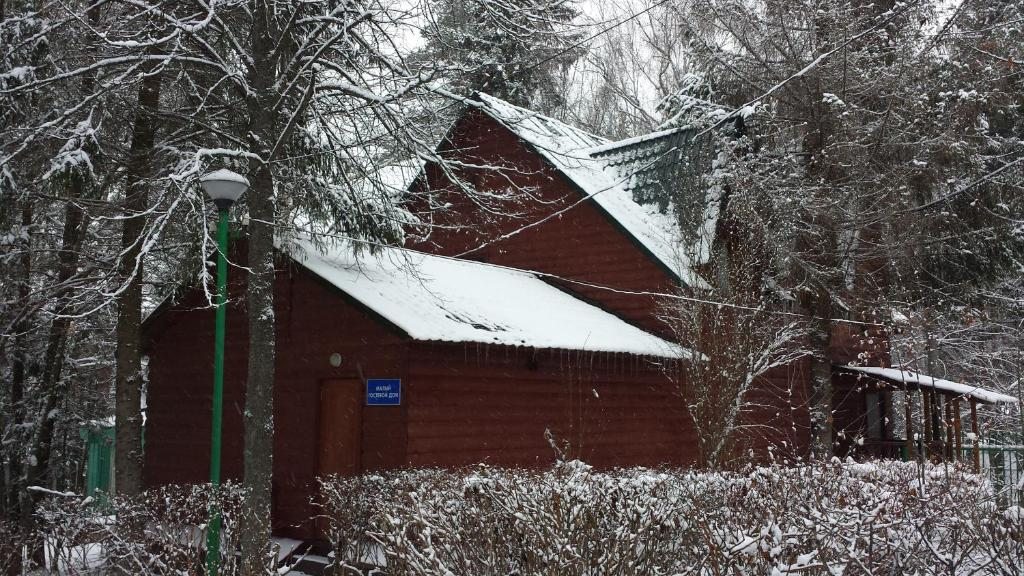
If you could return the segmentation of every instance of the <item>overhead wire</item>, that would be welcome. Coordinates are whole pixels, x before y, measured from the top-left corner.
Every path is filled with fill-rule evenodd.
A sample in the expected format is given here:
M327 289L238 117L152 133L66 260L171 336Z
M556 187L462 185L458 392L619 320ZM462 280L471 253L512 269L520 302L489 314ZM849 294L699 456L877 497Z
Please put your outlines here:
M659 1L638 12L631 15L593 34L574 43L560 51L546 57L532 64L534 66L539 66L564 55L603 35L617 28L622 25L635 19L655 9L672 1L673 0L659 0Z
M293 230L317 236L334 238L386 248L396 249L415 254L430 256L461 262L465 262L534 275L538 277L575 285L627 295L664 298L695 303L811 320L819 320L865 326L880 327L885 324L838 318L824 318L811 315L693 297L684 295L642 290L628 290L539 271L512 267L461 258L465 254L474 252L488 245L505 239L549 220L554 216L550 215L536 222L532 222L490 241L455 256L435 254L401 246L396 246L340 234L315 232L291 226ZM599 37L668 3L673 0L661 0L600 30L533 64L539 66L564 55ZM729 117L769 96L787 83L805 74L847 44L887 23L887 18L875 26L848 40L834 49L822 54L800 71L779 83L747 104L736 109ZM615 187L614 183L607 187L587 195L555 214L560 215L601 193ZM925 209L930 205L946 201L974 186L977 182L917 209ZM698 136L717 126L721 122L701 132Z
M624 295L662 298L735 309L810 320L823 320L824 318L812 315L719 301L685 295L645 290L628 290L588 281L570 278L547 272L467 259L456 256L437 254L403 246L398 246L337 233L318 232L301 228L297 226L286 226L276 225L277 228L283 228L317 237L325 237L359 243L380 248L393 249L416 255L435 257L457 262L480 265L502 270L533 275L537 277ZM875 327L884 327L883 323L862 321L840 318L828 318L827 321L856 325Z

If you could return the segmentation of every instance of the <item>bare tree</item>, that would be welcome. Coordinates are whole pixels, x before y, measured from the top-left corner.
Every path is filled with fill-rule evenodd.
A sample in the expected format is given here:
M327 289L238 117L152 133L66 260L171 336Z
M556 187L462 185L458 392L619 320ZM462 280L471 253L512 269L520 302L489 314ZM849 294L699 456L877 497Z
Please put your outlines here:
M746 183L732 178L730 157L741 163L746 153L746 138L731 129L707 135L705 142L692 145L696 149L717 148L707 171L691 170L691 177L675 184L691 183L687 191L705 200L686 204L693 213L682 213L680 219L697 225L688 227L690 243L682 248L687 260L699 266L701 275L709 281L704 289L683 291L675 298L663 298L661 316L673 330L676 340L693 352L693 357L678 366L678 391L694 423L702 465L716 467L736 454L728 449L738 440L758 434L756 412L766 410L773 412L786 403L793 405L792 390L780 390L766 379L786 372L786 368L807 354L807 320L791 312L793 296L777 283L783 255L768 237L776 227L778 215L767 209L763 198L734 192ZM691 154L690 160L699 164L705 154ZM691 119L696 121L704 112L691 110Z
M799 321L781 317L769 309L739 308L721 304L734 301L713 292L717 302L701 303L683 301L664 312L666 319L673 327L677 340L685 343L694 353L694 359L680 365L678 394L682 399L694 423L702 466L716 467L738 453L729 451L738 438L759 434L749 413L763 407L756 404L764 400L753 400L751 392L766 383L759 381L774 370L786 367L807 353L801 345L805 334ZM770 389L769 393L781 404L788 400L784 394Z

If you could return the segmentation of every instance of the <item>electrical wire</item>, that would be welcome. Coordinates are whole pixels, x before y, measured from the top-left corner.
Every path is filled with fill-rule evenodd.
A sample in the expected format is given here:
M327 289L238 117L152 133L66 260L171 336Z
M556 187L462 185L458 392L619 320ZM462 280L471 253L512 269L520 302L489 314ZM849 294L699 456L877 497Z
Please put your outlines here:
M654 4L599 31L590 36L583 39L554 54L532 64L534 66L539 66L564 55L601 36L606 33L651 11L652 10L668 3L673 0L660 0Z
M354 242L376 247L398 250L412 254L440 258L453 261L491 267L497 269L533 275L537 277L624 295L662 298L688 302L770 314L808 320L824 320L820 317L798 313L712 300L690 296L645 290L627 290L593 282L563 277L556 274L529 269L520 268L432 253L403 246L397 246L371 240L357 238L337 233L327 233L310 231L296 226L287 226L275 225L278 229L282 228L316 237L325 237ZM839 318L827 318L831 322L873 327L885 327L882 323L861 321Z

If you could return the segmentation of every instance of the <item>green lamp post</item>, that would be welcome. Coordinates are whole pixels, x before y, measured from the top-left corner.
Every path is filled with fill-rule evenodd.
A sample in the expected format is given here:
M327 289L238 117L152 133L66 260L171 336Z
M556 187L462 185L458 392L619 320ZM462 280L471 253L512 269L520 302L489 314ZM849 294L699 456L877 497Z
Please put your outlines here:
M219 486L221 473L221 439L223 400L225 328L226 322L227 279L227 264L229 208L247 189L250 183L241 175L224 168L200 177L200 185L218 208L218 246L214 366L214 381L212 403L210 464L210 482L215 489ZM220 546L221 513L216 504L211 507L207 543L207 572L209 576L216 576L219 566Z

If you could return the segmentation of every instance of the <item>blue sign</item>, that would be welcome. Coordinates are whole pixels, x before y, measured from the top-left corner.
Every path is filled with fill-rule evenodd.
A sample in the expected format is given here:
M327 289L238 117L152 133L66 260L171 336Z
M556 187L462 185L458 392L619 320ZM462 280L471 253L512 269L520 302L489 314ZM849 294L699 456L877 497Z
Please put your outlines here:
M401 404L401 379L366 379L366 405L371 406L396 406Z

